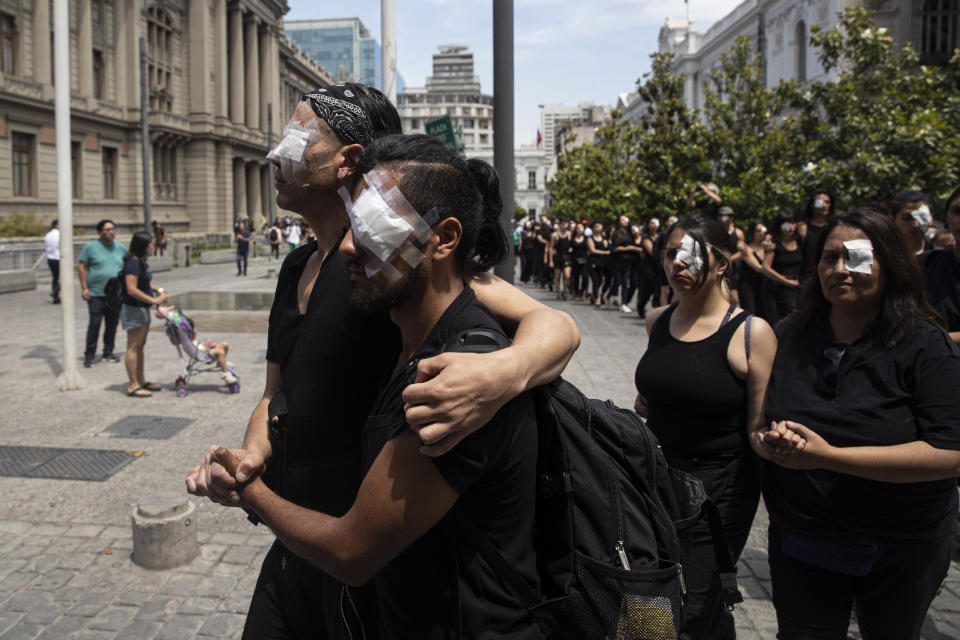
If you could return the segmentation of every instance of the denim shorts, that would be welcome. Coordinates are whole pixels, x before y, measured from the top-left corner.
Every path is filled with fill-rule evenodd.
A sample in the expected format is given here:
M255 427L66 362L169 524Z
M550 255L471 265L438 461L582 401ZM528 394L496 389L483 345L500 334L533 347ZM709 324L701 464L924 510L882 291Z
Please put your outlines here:
M121 324L124 330L129 330L143 326L149 326L151 320L149 307L145 307L123 304L121 309L120 316Z

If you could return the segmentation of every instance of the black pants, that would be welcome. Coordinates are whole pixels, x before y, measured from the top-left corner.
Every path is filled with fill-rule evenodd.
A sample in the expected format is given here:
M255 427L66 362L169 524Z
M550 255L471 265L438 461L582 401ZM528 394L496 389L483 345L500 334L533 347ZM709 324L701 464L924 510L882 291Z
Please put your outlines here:
M252 598L242 636L243 640L346 640L350 638L376 638L378 633L375 595L371 583L360 588L348 587L289 551L280 542L275 542L265 558ZM360 632L361 621L364 631Z
M103 343L103 357L113 354L115 342L116 331L119 319L119 310L110 310L105 303L105 297L91 297L88 303L88 309L89 315L84 356L85 361L92 361L96 353L101 323L104 322Z
M60 273L60 267L59 269L60 262L59 260L47 259L47 263L52 275L51 296L55 299L59 299L60 287L59 279Z
M273 244L274 243L270 244L271 257L273 257L279 259L279 243Z
M759 501L760 491L760 461L751 451L746 451L734 460L722 460L679 458L667 455L668 462L673 466L694 475L702 481L707 494L717 506L734 566L746 543ZM710 528L705 518L701 518L693 528L691 549L685 568L687 588L687 619L680 636L681 640L732 640L736 637L733 617L722 602L719 572Z
M237 275L246 275L247 271L248 258L248 254L245 252L239 252L236 254L237 270Z
M575 296L582 296L585 294L587 287L586 264L585 262L578 262L576 258L572 261L572 274L571 278L572 282L572 291Z
M521 251L521 273L520 280L525 283L529 282L531 276L533 272L533 263L534 257L532 249L526 248Z
M628 294L632 297L632 292L630 289L630 266L627 261L620 259L615 259L612 264L611 268L613 283L612 290L610 295L618 298L621 305L627 304L628 299Z
M640 271L639 276L639 289L637 303L637 312L641 317L645 317L645 310L648 303L653 300L653 307L657 307L657 281L655 268L645 268Z
M782 552L780 531L772 524L769 530L769 556L774 604L777 614L780 640L842 640L846 637L851 610L855 606L860 632L865 640L918 640L927 610L950 567L951 535L929 543L908 547L888 549L882 552L870 572L861 578L823 569L786 555Z

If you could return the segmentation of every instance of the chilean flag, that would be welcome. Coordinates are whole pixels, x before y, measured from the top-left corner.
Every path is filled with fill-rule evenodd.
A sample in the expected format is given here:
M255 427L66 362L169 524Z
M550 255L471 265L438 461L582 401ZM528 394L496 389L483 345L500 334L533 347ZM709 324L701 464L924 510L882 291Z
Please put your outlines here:
M539 148L542 142L542 135L540 130L538 127L536 141L536 146Z

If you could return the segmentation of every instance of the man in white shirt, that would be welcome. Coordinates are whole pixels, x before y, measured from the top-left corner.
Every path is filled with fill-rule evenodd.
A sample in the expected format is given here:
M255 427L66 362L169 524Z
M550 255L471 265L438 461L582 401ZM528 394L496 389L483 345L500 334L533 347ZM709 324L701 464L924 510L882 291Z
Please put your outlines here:
M50 229L45 236L44 240L46 260L52 275L51 293L50 294L53 299L53 304L60 304L59 264L60 260L60 233L58 220L54 220L51 224Z
M294 222L289 225L285 231L285 235L291 252L298 248L301 240L301 229L298 222Z

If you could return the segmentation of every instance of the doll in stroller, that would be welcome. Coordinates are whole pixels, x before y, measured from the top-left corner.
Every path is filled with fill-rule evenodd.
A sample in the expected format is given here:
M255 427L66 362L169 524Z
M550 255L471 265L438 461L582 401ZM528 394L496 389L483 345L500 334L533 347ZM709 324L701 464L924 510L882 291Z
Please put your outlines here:
M183 374L176 379L176 392L179 397L185 397L187 393L187 385L193 374L214 371L219 371L224 382L231 393L239 393L240 383L234 367L226 358L229 347L227 342L216 342L212 340L200 340L193 323L178 307L157 305L156 316L166 321L166 335L177 349L183 368Z

